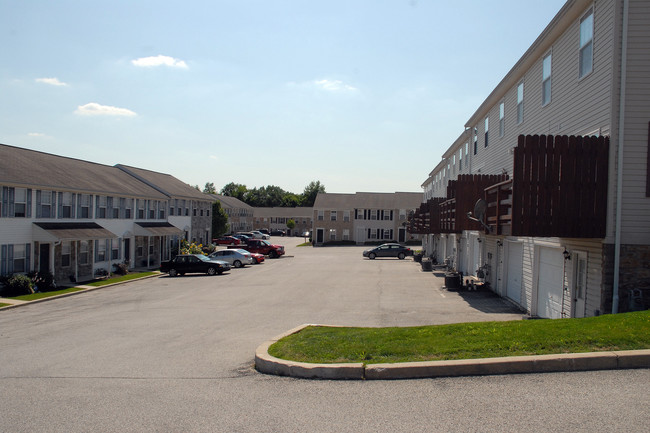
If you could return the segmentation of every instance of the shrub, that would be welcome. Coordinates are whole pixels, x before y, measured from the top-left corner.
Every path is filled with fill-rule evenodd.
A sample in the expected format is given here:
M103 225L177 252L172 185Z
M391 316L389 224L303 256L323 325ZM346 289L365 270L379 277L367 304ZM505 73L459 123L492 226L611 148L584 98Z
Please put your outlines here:
M184 240L183 240L181 244L181 247L180 254L204 254L203 251L203 245L201 244L191 243L191 244Z
M27 274L31 280L35 291L40 292L45 292L57 290L57 287L54 279L54 275L49 272L31 272Z
M12 297L33 294L34 292L31 279L25 275L18 274L14 274L8 278L4 281L4 287L0 291L0 295L4 297Z
M128 264L126 263L116 263L118 264L113 264L114 269L114 273L120 275L127 275L129 271L128 268Z

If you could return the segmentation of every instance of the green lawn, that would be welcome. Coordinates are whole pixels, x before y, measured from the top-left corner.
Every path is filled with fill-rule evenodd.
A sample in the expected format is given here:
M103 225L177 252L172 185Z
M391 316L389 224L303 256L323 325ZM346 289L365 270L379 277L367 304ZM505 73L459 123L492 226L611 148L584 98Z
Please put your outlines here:
M25 301L31 301L44 298L55 296L67 293L75 292L85 290L82 288L78 288L74 287L72 288L64 289L56 291L46 292L41 292L25 295L14 297L9 298L13 299Z
M12 304L0 303L0 308L11 305Z
M297 333L281 339L270 347L269 353L278 358L301 362L318 363L362 362L367 363L382 363L485 358L510 356L619 350L650 349L650 311L637 312L580 319L533 320L466 323L447 325L397 328L362 328L308 327Z

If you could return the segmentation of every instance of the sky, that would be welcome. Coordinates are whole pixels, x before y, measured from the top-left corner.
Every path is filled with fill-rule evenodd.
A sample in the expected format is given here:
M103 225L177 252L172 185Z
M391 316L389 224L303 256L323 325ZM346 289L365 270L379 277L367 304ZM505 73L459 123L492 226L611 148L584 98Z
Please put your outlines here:
M466 121L524 53L564 4L564 0L326 0L214 0L208 1L0 0L0 143L108 165L123 164L166 173L194 186L212 182L218 190L232 181L251 188L273 185L298 194L312 181L320 181L331 193L421 191L421 185L449 147L463 131Z

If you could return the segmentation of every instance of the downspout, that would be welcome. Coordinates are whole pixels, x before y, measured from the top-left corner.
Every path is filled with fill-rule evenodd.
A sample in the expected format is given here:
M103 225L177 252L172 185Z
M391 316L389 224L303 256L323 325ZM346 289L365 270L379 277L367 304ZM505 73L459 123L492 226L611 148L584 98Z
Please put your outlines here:
M618 313L619 303L620 261L621 257L621 228L623 181L623 157L624 141L626 78L627 66L627 48L628 16L629 0L623 0L623 7L622 37L621 54L621 75L619 105L619 111L617 163L617 183L616 198L615 241L614 275L613 286L612 314Z

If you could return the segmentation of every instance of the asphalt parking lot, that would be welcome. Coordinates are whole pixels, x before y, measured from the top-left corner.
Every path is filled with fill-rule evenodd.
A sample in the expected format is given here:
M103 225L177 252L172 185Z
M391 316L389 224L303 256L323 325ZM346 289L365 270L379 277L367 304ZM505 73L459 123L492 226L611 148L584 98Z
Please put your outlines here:
M162 276L0 312L0 398L3 402L0 431L24 432L45 431L232 431L305 432L349 431L362 432L393 431L520 431L524 429L570 430L567 420L579 420L582 431L609 431L613 425L631 431L644 431L647 423L649 370L612 371L389 381L315 381L263 375L252 369L255 350L261 342L304 323L358 326L406 326L467 321L522 319L520 313L498 298L484 293L455 293L442 290L442 279L424 271L410 259L361 259L361 247L329 248L295 247L301 238L274 238L287 247L287 256L218 276L190 275L174 278Z

